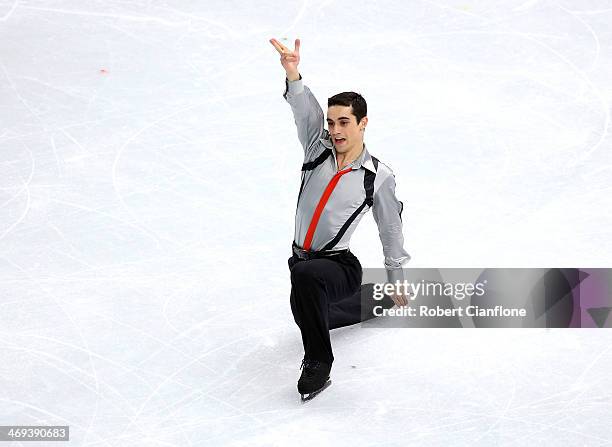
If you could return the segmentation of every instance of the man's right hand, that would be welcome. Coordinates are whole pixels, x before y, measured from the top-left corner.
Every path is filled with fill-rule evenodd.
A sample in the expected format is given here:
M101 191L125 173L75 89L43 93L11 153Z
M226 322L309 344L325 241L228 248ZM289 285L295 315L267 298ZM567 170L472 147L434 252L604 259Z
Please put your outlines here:
M270 42L275 48L281 56L280 58L281 64L285 70L289 81L299 80L299 76L298 65L300 60L300 56L299 52L300 48L300 39L295 39L295 46L293 51L290 50L273 37Z

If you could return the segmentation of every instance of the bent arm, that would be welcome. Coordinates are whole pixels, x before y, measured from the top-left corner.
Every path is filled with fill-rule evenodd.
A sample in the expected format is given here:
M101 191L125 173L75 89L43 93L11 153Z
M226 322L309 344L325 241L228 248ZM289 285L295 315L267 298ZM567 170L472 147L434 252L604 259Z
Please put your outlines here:
M324 135L324 117L323 112L318 102L308 87L303 84L302 77L298 73L298 77L292 80L288 77L286 79L286 88L283 96L290 105L293 113L299 140L303 147L305 154L307 154L309 148L320 138Z

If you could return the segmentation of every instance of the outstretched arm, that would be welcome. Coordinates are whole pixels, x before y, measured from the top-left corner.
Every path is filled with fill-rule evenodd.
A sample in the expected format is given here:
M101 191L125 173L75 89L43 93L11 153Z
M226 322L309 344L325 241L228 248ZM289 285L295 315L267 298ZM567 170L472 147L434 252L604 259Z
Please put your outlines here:
M281 55L280 60L281 64L286 72L286 90L284 96L287 101L291 106L298 132L298 137L304 149L306 155L308 155L308 149L324 134L324 117L323 112L318 102L308 87L303 85L302 78L298 70L298 66L300 59L300 39L295 39L295 49L291 51L277 40L273 38L269 41Z

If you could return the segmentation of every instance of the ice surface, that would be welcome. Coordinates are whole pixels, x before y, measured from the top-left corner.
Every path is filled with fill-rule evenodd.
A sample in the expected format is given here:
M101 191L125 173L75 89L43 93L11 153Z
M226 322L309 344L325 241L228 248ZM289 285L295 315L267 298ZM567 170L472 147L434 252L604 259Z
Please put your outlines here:
M612 2L607 1L306 1L301 2L1 0L0 5L0 415L1 424L70 424L73 446L466 445L611 445L612 334L604 330L421 330L344 328L331 333L336 357L331 387L307 405L300 405L296 388L302 345L289 308L288 256L302 158L290 110L282 97L285 76L268 38L302 38L301 75L322 103L337 91L359 90L370 104L366 141L371 152L395 170L398 197L405 202L404 232L413 267L612 267L612 139L609 132L612 89ZM365 267L382 267L382 252L373 218L366 217L353 237L352 248Z

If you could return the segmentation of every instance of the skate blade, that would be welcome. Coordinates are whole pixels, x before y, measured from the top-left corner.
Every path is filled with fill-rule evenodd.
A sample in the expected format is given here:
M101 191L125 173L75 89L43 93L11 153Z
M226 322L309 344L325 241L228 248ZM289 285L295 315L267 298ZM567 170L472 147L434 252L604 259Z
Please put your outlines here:
M311 400L331 385L331 380L328 380L320 389L313 392L305 395L303 393L301 396L301 403L305 403Z

